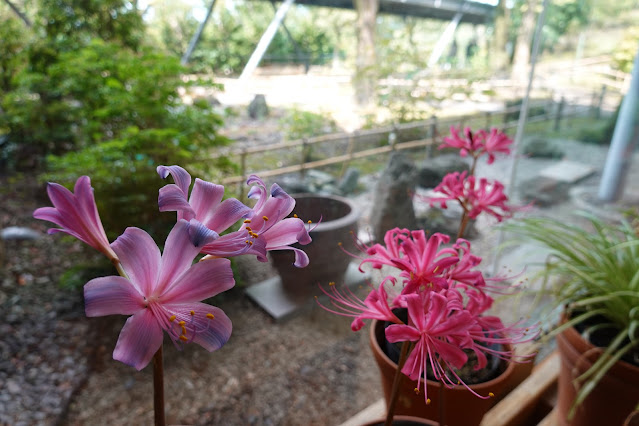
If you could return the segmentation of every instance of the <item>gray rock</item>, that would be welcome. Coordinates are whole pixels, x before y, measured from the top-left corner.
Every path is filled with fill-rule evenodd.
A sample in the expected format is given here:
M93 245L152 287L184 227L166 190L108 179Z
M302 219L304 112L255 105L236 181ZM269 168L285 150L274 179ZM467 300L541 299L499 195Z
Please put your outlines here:
M428 162L422 163L417 172L417 185L424 188L434 188L440 183L446 174L453 172L458 172L469 171L470 167L469 164L457 155L443 155L428 160Z
M461 214L452 214L447 210L436 208L430 208L425 214L417 218L419 228L423 229L429 233L442 233L450 236L452 241L456 239L460 224L461 218ZM479 234L476 228L474 220L470 220L464 233L463 238L470 239L476 238Z
M336 185L336 180L331 174L314 169L312 169L307 172L306 176L306 180L309 182L310 186L314 186L318 188L328 185Z
M545 177L540 176L523 181L520 185L522 199L529 204L531 202L538 206L547 207L567 200L570 186L568 183Z
M32 229L24 227L11 226L0 230L0 239L5 240L35 240L41 237L40 233Z
M248 107L248 112L249 116L253 119L260 119L265 117L269 115L269 109L266 102L264 94L257 94L251 102Z
M354 168L348 168L345 173L341 181L339 182L338 187L342 194L349 194L354 192L357 188L360 173L358 169Z
M564 157L564 151L555 146L545 139L537 138L533 138L525 143L523 150L523 155L528 157L535 158L541 158L560 159Z
M416 169L413 163L409 161L404 154L396 152L391 155L388 165L379 179L375 193L374 206L371 216L371 226L376 240L380 242L387 231L396 227L402 228L415 229L417 225L412 199L415 188L415 181Z

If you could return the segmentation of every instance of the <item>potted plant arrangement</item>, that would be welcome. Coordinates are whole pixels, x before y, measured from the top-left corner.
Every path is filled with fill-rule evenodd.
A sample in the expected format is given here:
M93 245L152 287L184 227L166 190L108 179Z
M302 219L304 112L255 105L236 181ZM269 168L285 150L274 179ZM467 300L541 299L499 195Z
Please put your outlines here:
M509 205L501 183L476 177L474 173L478 159L487 155L489 165L498 153L509 153L510 138L497 130L472 132L467 128L461 133L453 127L441 147L459 149L462 156L470 156L472 160L470 173L449 173L435 190L439 195L429 199L431 205L438 204L445 208L448 202L459 202L463 212L456 241L450 246L450 236L438 233L429 236L422 230L392 229L387 232L383 242L371 245L358 244L363 255L350 254L359 258L362 265L368 264L383 271L384 276L363 301L347 289L340 290L333 284L323 292L330 298L331 306L322 306L329 311L354 318L351 327L355 332L363 328L365 319L371 319L371 346L379 365L387 403L386 425L391 424L395 414L405 414L433 419L441 424L456 425L478 425L483 415L497 399L517 385L506 380L513 375L513 362L530 361L533 355L517 355L513 345L534 339L538 333L521 322L507 326L497 317L487 313L493 303L492 293L508 294L517 290L517 285L502 285L509 277L486 278L478 268L482 258L471 252L471 243L461 237L470 220L485 212L500 220L512 216L515 209ZM470 385L471 377L487 371L482 383ZM392 355L396 344L400 344L394 360Z
M561 320L555 325L557 315L552 316L550 336L556 336L561 361L557 420L560 424L583 425L621 424L635 410L639 410L639 237L637 228L628 223L609 224L591 215L586 215L587 228L547 218L528 218L507 227L549 250L548 260L542 273L545 279L541 294L550 293L550 311L561 311Z
M295 206L295 200L275 184L268 191L263 181L253 174L246 183L252 186L248 196L257 200L252 208L231 197L223 201L224 187L197 178L189 195L191 176L180 166L159 166L157 170L162 179L172 175L175 182L160 189L158 202L160 211L177 211L177 221L167 237L162 254L150 235L140 228L130 227L113 242L109 243L98 213L89 177L83 176L78 179L73 192L58 184L48 183L47 192L54 206L39 208L34 213L35 218L50 221L61 227L49 229L49 233L63 232L77 238L101 252L112 262L119 275L93 279L84 286L85 310L88 317L111 315L130 315L120 334L112 357L141 371L152 361L153 367L155 425L165 425L162 345L165 333L178 349L189 343L196 343L211 352L219 349L229 340L232 329L231 321L221 309L201 302L233 287L235 283L229 257L247 254L254 255L261 261L267 262L267 252L273 250L294 250L294 266L303 267L308 264L308 258L302 249L291 247L295 242L304 245L310 242L307 225L297 217L286 218ZM237 230L220 235L238 221L242 223ZM205 255L193 263L200 253Z

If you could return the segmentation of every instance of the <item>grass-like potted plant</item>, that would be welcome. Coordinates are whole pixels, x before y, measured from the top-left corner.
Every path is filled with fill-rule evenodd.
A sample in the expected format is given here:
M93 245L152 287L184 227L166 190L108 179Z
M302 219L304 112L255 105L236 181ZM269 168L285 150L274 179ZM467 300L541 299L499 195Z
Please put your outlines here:
M550 308L552 312L563 311L561 320L552 326L551 336L556 336L562 362L559 381L558 420L561 424L582 425L623 424L624 419L639 405L639 237L637 228L626 222L610 224L588 214L586 227L568 224L564 221L545 218L528 218L507 227L534 241L550 251L543 272L544 284L541 292L550 294Z

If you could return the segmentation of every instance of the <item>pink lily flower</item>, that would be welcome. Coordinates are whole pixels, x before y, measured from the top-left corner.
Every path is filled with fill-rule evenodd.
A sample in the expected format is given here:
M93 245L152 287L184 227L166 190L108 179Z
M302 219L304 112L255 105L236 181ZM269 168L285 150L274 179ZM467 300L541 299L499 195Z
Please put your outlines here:
M117 256L111 248L99 216L89 176L82 176L76 181L73 193L63 186L56 183L47 183L47 193L54 206L39 208L32 213L34 218L53 222L62 228L52 228L48 230L49 234L63 232L73 236L106 255L112 261L117 260Z
M441 208L447 208L447 201L454 201L458 202L471 219L478 217L483 211L493 216L499 221L511 217L516 209L507 204L509 198L503 193L504 186L498 181L490 181L484 178L478 179L472 175L468 176L467 172L454 172L446 175L442 181L433 191L443 194L443 196L427 197L431 206L439 202Z
M384 240L385 244L375 244L367 250L368 257L364 258L360 265L371 263L374 268L380 268L384 265L392 266L400 270L400 276L404 278L402 294L414 293L421 287L428 287L437 290L449 286L444 274L459 261L458 252L452 248L441 248L442 244L448 243L451 237L437 232L428 238L423 230L410 231L406 229L395 228L386 232ZM395 281L393 277L388 277L384 280Z
M495 128L491 128L490 133L487 133L484 129L480 130L483 142L482 147L482 151L488 155L487 163L490 164L494 163L496 153L510 154L510 146L513 141L504 133Z
M235 286L229 259L211 259L192 264L201 247L193 244L192 239L203 245L215 237L214 233L196 221L188 222L182 218L176 224L167 238L163 255L148 233L138 228L129 228L112 244L112 248L119 258L127 278L120 276L110 276L93 279L84 286L85 307L86 315L90 317L118 314L131 316L124 325L113 353L113 358L140 370L145 367L162 344L164 330L179 349L182 343L194 342L211 352L223 346L229 338L232 330L231 322L221 309L199 302Z
M213 241L201 247L201 253L217 257L227 257L253 253L261 262L267 262L266 251L290 249L295 252L295 266L304 268L308 263L308 257L302 250L289 246L295 243L306 244L310 243L311 239L304 223L299 218L285 218L292 212L296 201L276 184L271 187L270 197L262 180L252 174L247 181L248 185L257 184L249 192L249 198L258 198L256 205L251 208L232 198L222 201L224 186L196 179L190 196L187 200L191 177L183 168L176 166L158 166L157 170L161 177L165 178L171 173L176 183L167 185L160 189L158 202L161 211L178 211L178 219L195 219L216 233ZM242 218L245 219L238 230L222 236L218 235Z
M444 142L439 147L439 149L448 148L452 148L459 149L462 157L469 155L475 159L483 155L488 155L487 163L490 164L494 163L496 153L510 154L510 146L513 141L504 133L493 127L489 133L482 129L473 134L469 127L464 128L463 132L463 136L460 136L458 128L451 126L450 131L452 136L444 138Z
M462 157L469 155L473 156L480 150L481 146L480 138L474 137L470 128L466 126L463 131L463 136L460 136L458 127L452 126L450 127L451 137L444 137L444 142L437 149L452 148L459 149Z
M390 325L386 330L386 337L389 342L399 342L410 341L417 342L410 353L401 372L417 382L420 389L422 376L430 364L435 379L449 386L454 384L446 374L447 370L452 372L454 368L461 369L469 358L459 346L451 342L455 336L461 337L466 336L473 322L470 314L465 311L453 311L449 309L446 297L440 293L432 292L425 292L418 294L409 294L404 297L408 311L409 325ZM424 386L425 401L428 401L426 387Z
M296 243L303 245L308 244L312 241L307 228L302 220L296 217L286 217L294 211L295 199L290 196L278 184L273 184L268 192L263 181L255 175L251 175L247 181L247 185L254 185L248 193L248 198L258 199L248 219L244 221L240 230L247 230L251 237L252 244L247 252L256 254L259 261L267 262L266 252L273 250L292 250L295 254L294 266L299 267L304 267L308 265L309 261L308 257L303 250L290 246Z
M341 294L334 283L330 283L330 292L320 286L321 291L329 297L332 305L338 310L327 308L318 301L317 303L326 311L340 315L354 318L350 328L354 331L358 331L365 325L363 319L377 319L382 321L386 321L398 324L403 324L392 311L396 306L389 306L387 293L384 287L384 283L380 284L378 291L372 287L370 292L363 302L346 287Z

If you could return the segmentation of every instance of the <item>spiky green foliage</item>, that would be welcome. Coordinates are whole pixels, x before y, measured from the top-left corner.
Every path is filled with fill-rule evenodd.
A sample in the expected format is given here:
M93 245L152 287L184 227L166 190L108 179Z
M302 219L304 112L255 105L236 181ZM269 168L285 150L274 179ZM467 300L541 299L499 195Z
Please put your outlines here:
M586 334L597 329L612 329L616 331L616 335L590 369L576 379L581 385L569 416L588 395L610 368L625 355L639 351L639 234L629 223L609 224L591 215L585 215L591 227L586 228L547 218L529 218L510 224L507 228L532 240L550 251L543 274L545 284L552 278L557 278L554 284L543 288L552 294L552 308L565 308L569 321L555 327L551 334L555 335L570 327L581 324L595 316L604 320L586 329Z

